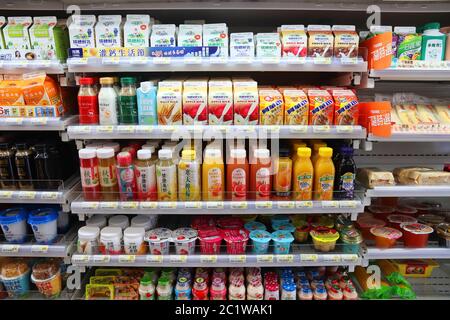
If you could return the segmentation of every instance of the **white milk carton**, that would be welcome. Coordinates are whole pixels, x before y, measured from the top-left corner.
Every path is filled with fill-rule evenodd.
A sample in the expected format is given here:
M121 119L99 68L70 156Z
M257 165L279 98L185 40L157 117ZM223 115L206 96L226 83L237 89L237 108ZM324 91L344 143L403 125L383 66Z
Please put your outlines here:
M152 26L151 40L150 38L151 47L176 47L176 42L175 38L176 26L173 24L156 24Z
M203 24L203 46L216 46L220 47L220 56L224 57L228 57L228 46L229 42L228 35L228 29L226 23L219 23L215 24Z
M6 23L6 20L4 16L0 16L0 49L5 49L5 47L3 35L3 30L2 30Z
M208 120L210 125L229 125L233 124L234 109L233 108L233 85L230 79L222 78L215 78L208 81L208 110L209 116Z
M231 33L230 38L230 57L235 58L253 58L255 54L255 50L254 37L253 33L247 32L249 33Z
M6 49L22 49L27 50L31 49L31 44L29 34L29 28L32 23L32 17L8 17L8 23L3 30L5 45Z
M188 79L183 84L183 124L187 125L196 124L208 124L208 83L206 79Z
M280 38L278 33L258 33L256 36L256 56L259 58L277 58L281 57L281 43Z
M121 15L98 15L98 21L95 27L96 43L96 48L112 48L123 47L122 24L122 19Z
M290 58L305 58L307 54L307 43L308 39L305 30L304 25L282 25L280 28L281 41L282 45L282 56Z
M203 31L202 25L190 24L181 24L180 26L179 24L178 39L178 46L183 47L196 47L200 46L201 47L203 43L202 39L202 35Z
M70 48L95 48L95 32L94 28L96 21L95 15L72 15L67 21L69 31L70 43Z
M126 21L124 25L124 47L149 47L150 29L150 15L133 15L131 14L126 16Z

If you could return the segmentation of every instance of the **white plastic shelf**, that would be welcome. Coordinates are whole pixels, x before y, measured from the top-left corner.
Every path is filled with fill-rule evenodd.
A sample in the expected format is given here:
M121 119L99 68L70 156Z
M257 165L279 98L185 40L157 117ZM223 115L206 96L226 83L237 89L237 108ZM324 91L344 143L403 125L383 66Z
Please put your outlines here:
M251 138L260 138L265 137L275 139L275 138L286 139L295 138L312 139L316 138L325 139L366 139L366 129L360 126L314 126L290 125L270 126L256 125L252 126L198 125L169 126L147 125L116 125L112 126L102 125L69 125L67 132L69 139L89 140L96 139L146 139L150 138L155 139L186 139L189 137L197 139L222 137L231 139L248 137Z
M369 134L367 140L374 142L450 142L450 133L417 133L397 132L393 132L390 137L379 137Z
M371 189L366 189L366 197L372 198L377 197L448 197L450 194L450 185L425 185L421 186L417 185L397 185L395 186L378 186Z
M450 300L450 267L448 263L441 263L438 268L434 269L430 277L422 278L413 278L415 277L408 278L408 281L411 285L413 289L416 294L417 299L424 300Z
M434 68L390 68L382 70L371 70L369 73L369 77L375 78L380 80L393 81L450 81L450 68L444 68L440 69Z
M366 251L363 255L364 259L370 260L389 259L450 259L450 248L429 246L425 248L413 248L397 247L385 249L381 249L372 247L367 248Z
M65 131L68 125L76 123L78 120L78 116L76 115L61 118L59 117L38 117L36 118L20 117L0 118L0 131Z
M339 60L333 58L332 63L328 64L315 63L310 60L306 60L303 64L293 60L279 59L255 59L240 60L229 58L220 59L214 58L203 58L199 57L189 58L153 58L149 57L137 58L105 58L91 57L89 58L69 58L67 61L69 72L83 73L86 72L94 73L99 72L367 72L367 62L360 57L353 63L343 63Z
M66 65L62 64L58 61L42 60L19 60L15 61L0 61L0 74L21 74L34 72L39 71L43 71L49 74L64 74L66 69Z

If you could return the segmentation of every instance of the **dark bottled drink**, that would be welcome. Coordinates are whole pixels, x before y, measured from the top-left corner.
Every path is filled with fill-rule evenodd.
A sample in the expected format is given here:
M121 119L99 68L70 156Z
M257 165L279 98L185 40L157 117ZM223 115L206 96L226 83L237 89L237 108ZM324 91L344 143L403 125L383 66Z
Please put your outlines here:
M341 147L341 155L336 166L336 180L337 184L335 184L336 198L343 199L354 199L354 194L356 167L355 163L353 159L353 148L349 147Z
M16 144L16 148L15 161L17 171L18 183L20 190L34 190L33 180L34 176L34 165L33 152L29 148L26 143L19 143L21 144Z
M0 189L7 189L11 190L16 188L15 182L16 174L16 170L14 157L15 151L6 143L1 143L0 146Z

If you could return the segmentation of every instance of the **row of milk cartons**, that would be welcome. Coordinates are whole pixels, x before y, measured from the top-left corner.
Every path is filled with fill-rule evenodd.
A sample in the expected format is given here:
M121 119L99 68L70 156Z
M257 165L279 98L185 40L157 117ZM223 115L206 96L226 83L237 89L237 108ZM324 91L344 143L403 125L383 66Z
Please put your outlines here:
M10 17L6 18L0 15L0 49L14 50L14 58L19 59L24 58L28 60L40 59L47 60L65 60L67 57L67 49L69 46L69 36L63 20L58 21L55 16L44 16L32 18L28 16L16 17Z

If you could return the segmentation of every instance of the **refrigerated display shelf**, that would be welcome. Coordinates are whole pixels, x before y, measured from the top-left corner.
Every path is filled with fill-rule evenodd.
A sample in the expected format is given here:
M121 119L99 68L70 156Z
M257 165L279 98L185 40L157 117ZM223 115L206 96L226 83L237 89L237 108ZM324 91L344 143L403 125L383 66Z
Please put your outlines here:
M61 117L38 117L34 118L22 117L16 117L0 118L0 131L65 131L68 126L78 122L78 115L71 115L73 116Z
M390 137L381 137L375 136L371 134L368 134L367 140L371 142L450 142L450 134L442 133L436 133L432 132L428 133L424 133L420 132L416 133L398 132L393 132Z
M0 74L22 74L35 72L42 71L48 74L64 74L67 67L66 65L59 62L60 61L40 60L27 60L5 61L0 61Z
M407 278L413 289L416 294L416 298L422 300L450 300L450 267L448 262L444 262L439 265L439 267L434 269L431 276L426 278Z
M260 126L256 125L252 126L206 125L161 126L143 125L95 125L91 126L83 125L70 125L67 129L68 139L87 139L85 140L100 139L177 139L190 137L198 139L224 137L229 139L242 138L273 138L287 139L291 138L312 139L366 139L366 129L360 126L308 126L298 125Z
M429 246L425 248L413 248L397 247L385 249L381 249L372 247L368 247L363 255L364 259L367 260L392 259L450 259L450 248L441 247L433 246Z
M45 297L43 294L38 291L34 290L30 290L27 295L20 297L7 297L6 300L59 300L72 300L75 293L75 291L74 290L70 290L66 288L63 288L58 297L50 298ZM64 283L64 278L63 281Z
M369 77L374 78L385 81L450 81L450 66L445 68L390 68L382 70L370 70Z
M450 195L450 185L398 185L394 186L377 186L372 189L367 189L365 195L366 198L384 197L446 197Z
M325 64L321 61L316 61L308 60L302 64L295 60L279 59L267 59L257 58L241 60L229 58L204 58L200 57L178 58L168 58L164 57L158 58L145 57L127 58L108 58L91 57L87 58L69 58L67 61L69 72L79 73L88 72L179 72L367 72L367 62L360 58L355 61L351 61L344 63L334 58L331 63Z

